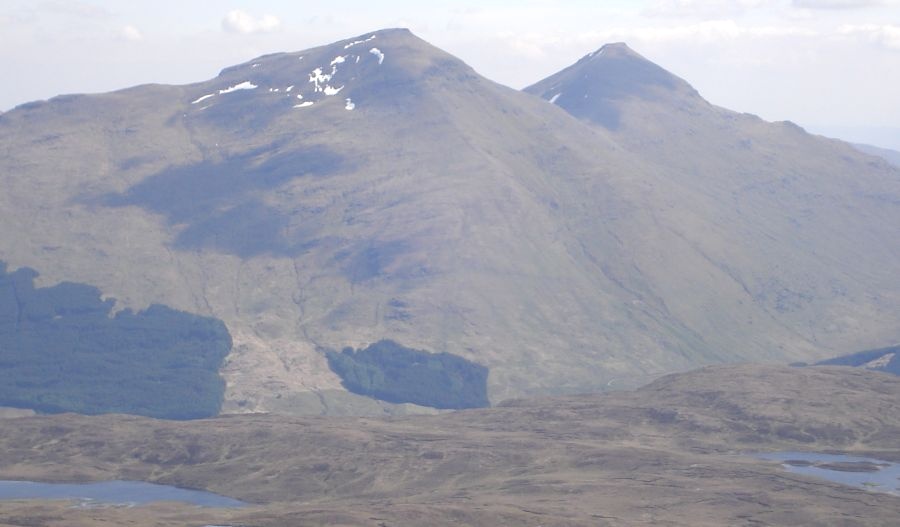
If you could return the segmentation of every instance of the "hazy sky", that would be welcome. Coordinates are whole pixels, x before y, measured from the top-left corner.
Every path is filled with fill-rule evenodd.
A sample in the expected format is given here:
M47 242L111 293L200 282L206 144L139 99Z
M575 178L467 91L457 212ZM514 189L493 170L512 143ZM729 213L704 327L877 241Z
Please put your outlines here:
M487 77L518 89L563 68L608 41L624 41L641 54L687 80L713 103L773 120L791 120L814 130L900 150L900 0L702 0L570 1L486 0L466 2L401 0L320 2L289 0L218 1L210 0L0 0L0 61L8 75L0 87L0 110L63 93L107 91L142 83L188 83L210 78L224 67L265 53L300 50L387 27L408 27L419 36L459 57Z

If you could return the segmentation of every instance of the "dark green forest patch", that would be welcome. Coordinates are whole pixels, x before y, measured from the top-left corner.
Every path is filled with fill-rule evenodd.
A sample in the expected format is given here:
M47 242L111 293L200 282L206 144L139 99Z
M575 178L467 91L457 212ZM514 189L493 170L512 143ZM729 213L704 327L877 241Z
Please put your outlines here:
M487 394L487 381L488 371L486 367L449 353L429 353L425 351L408 348L390 340L382 340L363 349L355 350L348 347L341 352L327 351L327 358L331 369L341 377L344 387L350 392L393 403L409 403L442 409L476 408L490 406Z
M48 288L35 288L33 282L38 273L25 267L9 274L5 263L0 262L0 406L28 408L47 413L72 412L87 414L124 413L171 419L190 419L217 415L220 409L226 387L217 370L233 344L223 321L178 311L161 305L154 305L143 311L124 310L111 317L114 300L101 300L99 289L88 285L66 282Z

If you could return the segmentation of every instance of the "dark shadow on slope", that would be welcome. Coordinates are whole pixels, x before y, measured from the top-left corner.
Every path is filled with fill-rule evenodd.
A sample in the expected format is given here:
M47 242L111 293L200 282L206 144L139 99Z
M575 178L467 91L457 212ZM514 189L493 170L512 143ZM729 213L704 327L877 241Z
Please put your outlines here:
M305 241L293 239L289 232L290 214L265 202L266 195L295 179L303 177L332 175L347 171L347 162L343 156L324 146L317 145L279 153L277 146L257 149L238 156L184 166L174 166L147 178L123 193L103 196L99 203L111 207L136 206L165 216L170 225L184 226L174 242L176 248L186 250L206 248L246 258L262 254L293 256L303 251Z
M402 240L390 241L381 241L371 240L336 254L336 260L341 266L344 276L353 283L361 283L386 274L389 267L395 263L411 250L410 243ZM389 273L396 278L413 278L418 275L409 269L401 268ZM424 270L419 274L425 274Z

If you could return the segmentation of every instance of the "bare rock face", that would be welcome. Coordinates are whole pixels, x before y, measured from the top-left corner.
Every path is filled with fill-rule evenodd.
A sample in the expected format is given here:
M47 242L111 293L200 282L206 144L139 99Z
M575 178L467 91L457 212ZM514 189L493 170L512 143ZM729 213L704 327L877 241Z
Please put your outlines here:
M227 382L225 410L312 413L400 413L425 410L411 405L392 405L347 393L328 365L325 352L390 339L411 348L450 353L486 367L491 402L529 394L566 393L632 386L697 365L741 360L808 361L900 341L893 313L900 311L900 246L885 241L900 239L900 172L835 141L814 137L789 124L773 124L711 106L685 83L622 46L611 46L565 71L556 88L530 90L558 104L493 84L456 59L402 30L384 30L306 51L269 55L226 69L216 79L185 86L146 85L102 95L71 95L21 106L0 116L0 219L5 227L0 260L37 269L46 284L69 280L95 285L126 309L158 303L224 320L235 344L221 372ZM585 68L586 85L568 78Z

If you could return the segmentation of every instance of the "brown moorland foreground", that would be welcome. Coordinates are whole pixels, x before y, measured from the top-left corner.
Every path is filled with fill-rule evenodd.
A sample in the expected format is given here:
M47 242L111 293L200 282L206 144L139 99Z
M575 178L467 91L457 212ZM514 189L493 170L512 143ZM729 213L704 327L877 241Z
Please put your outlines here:
M851 452L900 462L900 380L896 376L847 368L796 368L744 365L716 367L666 377L636 391L549 399L511 401L489 409L390 419L245 415L181 422L117 415L95 416L64 415L9 418L0 421L0 479L55 481L139 480L208 490L248 501L246 509L214 509L171 503L132 507L77 508L65 501L0 501L0 526L187 525L303 526L308 525L518 525L541 526L708 525L896 525L900 514L899 496L853 488L789 473L777 463L755 459L752 452L788 450Z

